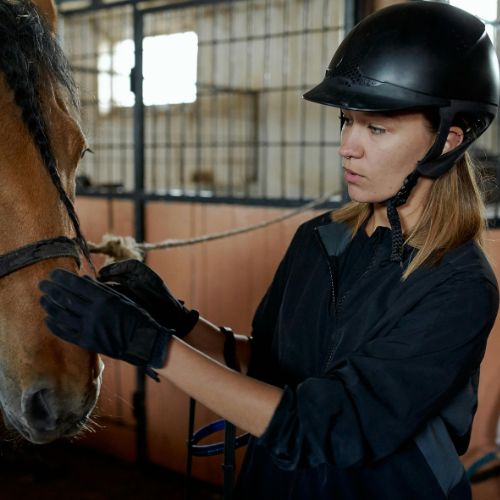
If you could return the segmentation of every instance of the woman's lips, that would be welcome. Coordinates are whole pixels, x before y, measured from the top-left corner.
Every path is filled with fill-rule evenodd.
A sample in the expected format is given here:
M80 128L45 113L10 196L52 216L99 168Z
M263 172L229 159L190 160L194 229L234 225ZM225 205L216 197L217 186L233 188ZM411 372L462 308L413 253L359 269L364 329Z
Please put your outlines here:
M360 180L363 176L362 176L351 170L346 168L344 168L344 175L346 182L351 183L355 183Z

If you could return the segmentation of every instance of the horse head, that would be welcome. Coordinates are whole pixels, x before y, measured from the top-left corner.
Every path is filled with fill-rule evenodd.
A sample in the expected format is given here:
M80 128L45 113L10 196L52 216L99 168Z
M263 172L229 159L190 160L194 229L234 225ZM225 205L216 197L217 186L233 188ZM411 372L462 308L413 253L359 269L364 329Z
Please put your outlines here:
M0 0L0 176L0 264L5 253L16 259L16 250L36 242L55 239L77 242L85 254L85 245L73 207L75 170L87 146L76 116L77 99L68 64L54 36L55 10L52 0L39 0L37 7L28 0ZM39 304L38 283L58 266L78 273L78 264L71 252L55 251L36 262L0 276L0 405L6 426L14 429L33 443L45 443L61 437L72 436L82 429L96 402L100 385L101 362L96 355L62 341L50 333L44 322L44 313Z

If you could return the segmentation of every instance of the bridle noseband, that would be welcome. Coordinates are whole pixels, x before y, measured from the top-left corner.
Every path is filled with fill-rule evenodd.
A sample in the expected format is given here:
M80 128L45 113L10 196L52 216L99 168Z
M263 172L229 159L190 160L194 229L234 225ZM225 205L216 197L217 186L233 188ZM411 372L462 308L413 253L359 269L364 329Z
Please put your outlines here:
M76 260L79 268L81 264L79 251L80 247L76 240L62 236L44 240L40 240L0 255L0 279L18 270L44 260L62 257L70 257Z

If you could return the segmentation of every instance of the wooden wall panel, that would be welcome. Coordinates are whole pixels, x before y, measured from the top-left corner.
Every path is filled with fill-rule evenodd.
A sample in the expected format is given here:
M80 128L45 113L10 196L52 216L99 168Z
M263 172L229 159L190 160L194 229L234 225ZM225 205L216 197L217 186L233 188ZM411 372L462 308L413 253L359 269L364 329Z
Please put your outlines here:
M173 293L214 323L233 327L237 331L249 333L253 314L272 277L295 230L302 221L312 217L315 212L309 212L267 228L221 240L185 247L149 252L146 262L162 276ZM284 214L282 209L220 205L154 202L148 205L146 213L146 239L152 243L166 239L182 239L246 226ZM135 455L135 436L131 402L135 384L135 370L124 363L107 360L103 388L98 407L97 422L103 426L82 439L83 444L133 460ZM151 460L181 473L185 472L186 442L188 415L188 398L164 379L160 384L149 380L147 388L148 443ZM482 453L493 446L500 409L500 365L497 361L500 354L500 322L497 322L492 333L483 365L479 394L479 407L474 426L470 451L464 458L464 463L469 463ZM77 204L85 233L89 240L98 241L103 233L108 232L123 235L133 234L133 210L130 202L80 199ZM194 475L203 480L220 483L222 478L220 466L222 457L194 458ZM500 499L500 483L493 480L474 487L474 500ZM488 231L488 248L496 273L500 277L500 230ZM196 426L204 425L218 417L198 404Z
M266 289L293 233L301 220L298 216L292 221L254 232L191 246L151 252L147 259L148 264L163 277L174 294L184 300L188 306L198 309L203 316L216 324L229 325L236 331L250 334L251 320L254 311ZM168 239L180 239L215 233L253 224L279 216L284 212L278 209L267 209L236 206L155 202L148 205L146 233L148 240L153 242ZM181 473L185 470L185 444L187 432L188 398L168 383L162 382L161 386L152 387L151 394L156 395L148 399L148 411L151 434L155 437L150 444L151 459ZM221 478L221 457L194 458L193 469L195 476L206 480L219 482ZM219 418L201 405L197 405L197 427ZM175 405L176 411L171 411L171 404Z
M208 242L191 246L150 252L145 260L166 282L173 293L214 323L233 327L236 331L250 333L251 319L295 230L301 221L311 217L313 213L309 212L268 228L218 241ZM146 239L151 242L173 239L182 239L247 226L282 215L284 210L278 209L217 205L155 202L149 204L146 211ZM131 401L135 386L135 370L126 364L106 359L103 386L96 417L97 423L103 427L82 438L81 443L132 461L135 455L135 435ZM149 380L147 386L148 444L151 460L181 473L185 471L188 412L189 399L171 384L164 380L159 384ZM90 241L99 242L104 233L124 235L133 235L133 208L130 202L87 199L79 199L77 207L85 234ZM221 457L194 458L193 472L196 477L208 481L221 483ZM196 426L199 427L219 417L197 404ZM105 260L101 257L95 260L100 266ZM243 449L238 453L240 461Z
M135 422L132 409L132 397L135 386L135 369L129 365L115 360L103 357L105 365L101 394L94 415L95 424L94 432L86 434L82 439L82 443L107 453L112 454L131 461L135 459ZM108 200L85 198L79 198L75 204L80 217L84 234L88 241L96 243L100 242L103 235L107 233L122 235L133 235L133 206L130 202L118 200ZM106 259L102 256L95 256L93 260L98 268L104 264Z

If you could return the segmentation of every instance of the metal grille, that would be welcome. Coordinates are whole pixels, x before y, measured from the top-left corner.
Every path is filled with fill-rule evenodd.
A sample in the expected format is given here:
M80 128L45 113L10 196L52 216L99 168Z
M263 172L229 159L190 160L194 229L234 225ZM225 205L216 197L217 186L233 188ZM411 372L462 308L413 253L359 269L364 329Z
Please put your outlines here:
M94 155L87 155L80 169L88 186L81 192L97 194L104 192L127 196L140 192L142 197L284 205L296 204L332 191L340 201L342 189L341 173L337 150L339 140L336 110L304 102L300 95L320 80L331 55L344 35L344 20L352 9L352 2L332 2L327 0L186 0L150 9L151 2L141 2L138 16L143 37L149 37L192 31L198 35L198 51L196 101L188 104L145 106L143 115L134 115L133 109L116 104L106 113L99 111L99 75L117 76L113 70L99 68L99 59L107 52L112 59L114 45L135 36L134 2L120 1L105 5L95 0L85 10L63 12L61 33L81 91L84 128ZM472 153L486 169L488 180L489 218L494 223L500 219L499 191L500 129L497 119L474 147ZM489 20L493 42L497 45L500 20ZM138 118L144 131L143 141L136 132ZM165 65L165 73L174 73L178 68ZM72 0L60 0L59 4L73 4Z
M122 7L69 16L62 16L62 27L60 31L65 51L69 57L80 93L83 128L93 154L87 154L80 166L80 179L85 178L85 186L88 181L93 186L107 187L122 186L128 190L132 190L134 185L133 143L133 108L115 106L107 115L99 112L99 77L104 73L99 68L99 61L106 53L110 58L114 57L111 49L116 42L133 38L132 7ZM108 70L107 74L110 78L115 74Z
M498 115L490 127L478 141L478 145L474 149L474 157L483 168L485 176L485 184L486 196L488 203L488 217L490 226L495 227L500 226L500 156L500 128L499 117ZM494 21L485 21L490 27L490 36L495 47L498 55L500 51L499 46L500 37L499 33L500 25L500 19L498 18Z
M185 197L224 201L280 203L314 198L329 192L341 193L342 185L338 153L339 130L336 110L302 101L301 94L320 81L330 57L343 36L344 3L325 0L189 1L141 11L143 37L151 37L193 31L198 35L197 94L194 103L144 106L144 188L147 193L163 197ZM117 76L114 70L99 68L99 62L106 50L110 59L114 56L113 48L122 41L133 39L133 10L130 6L64 16L63 42L73 65L82 96L84 127L94 153L82 162L81 171L93 187L118 188L126 192L134 190L133 141L133 109L114 104L106 114L99 110L99 75L106 74L110 79ZM179 70L170 66L163 69L168 74Z

